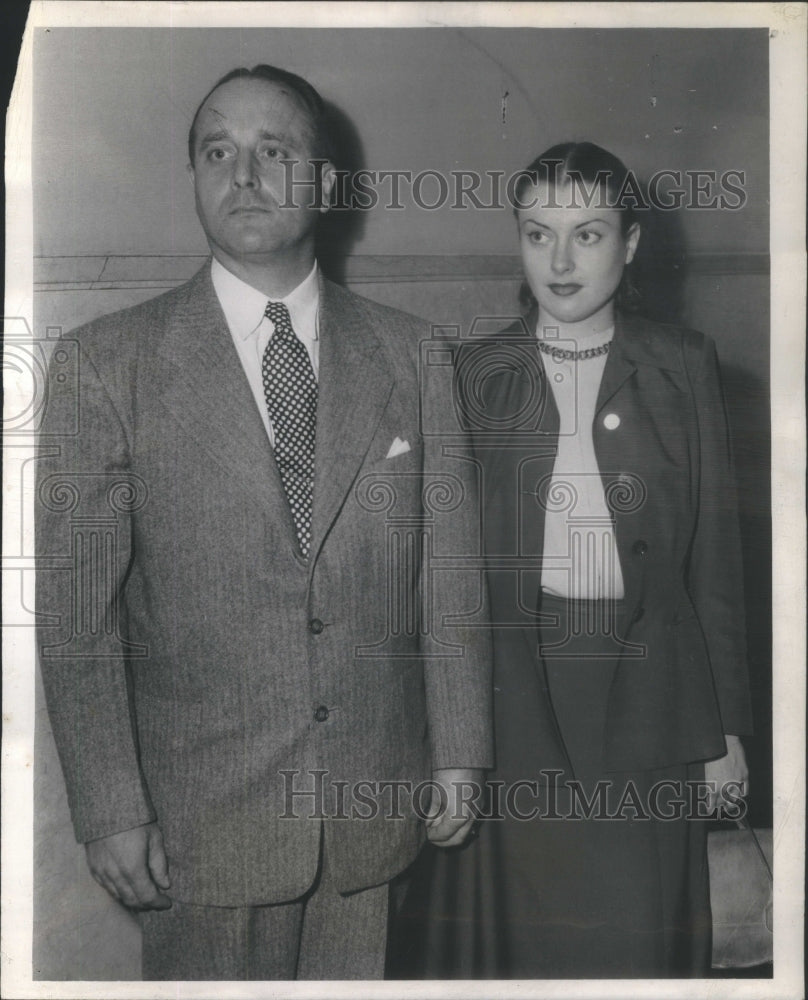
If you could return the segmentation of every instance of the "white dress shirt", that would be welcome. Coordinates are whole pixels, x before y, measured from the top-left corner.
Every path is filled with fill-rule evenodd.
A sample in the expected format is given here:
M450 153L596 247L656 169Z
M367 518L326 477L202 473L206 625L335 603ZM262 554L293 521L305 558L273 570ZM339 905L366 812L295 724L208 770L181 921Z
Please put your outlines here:
M545 495L544 563L541 580L542 590L560 597L579 599L621 599L624 595L624 583L616 544L613 517L607 506L595 452L592 431L597 397L606 361L606 354L578 361L556 359L543 353L542 359L560 416L558 447L550 488ZM614 332L612 328L574 343L559 342L559 347L578 350L597 347L611 340Z
M215 292L223 311L234 343L266 429L270 442L274 447L274 435L265 400L262 372L263 354L274 332L274 325L264 314L269 300L266 295L241 280L214 258L211 267L211 276ZM273 300L282 302L287 306L294 332L307 349L316 379L319 371L319 280L318 267L316 261L309 275L283 299Z

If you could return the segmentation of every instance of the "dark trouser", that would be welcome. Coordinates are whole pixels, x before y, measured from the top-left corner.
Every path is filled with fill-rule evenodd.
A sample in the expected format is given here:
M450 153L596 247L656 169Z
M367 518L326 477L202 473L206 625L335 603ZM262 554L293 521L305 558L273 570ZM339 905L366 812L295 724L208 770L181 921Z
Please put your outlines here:
M203 906L174 901L172 909L141 914L143 937L143 980L338 980L382 978L386 943L389 888L387 884L347 895L336 892L323 851L320 871L313 887L302 898L283 904L231 908Z

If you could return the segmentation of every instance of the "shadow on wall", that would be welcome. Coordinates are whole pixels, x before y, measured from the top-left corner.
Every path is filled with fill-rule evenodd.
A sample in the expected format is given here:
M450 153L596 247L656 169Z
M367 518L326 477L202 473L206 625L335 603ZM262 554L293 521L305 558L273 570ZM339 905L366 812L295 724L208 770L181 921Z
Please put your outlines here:
M772 822L772 740L771 637L772 629L770 452L770 397L767 382L750 367L732 363L722 351L721 373L734 456L743 556L747 645L755 735L744 739L750 773L748 817L753 826L769 827ZM660 323L683 324L686 304L684 289L689 276L686 239L682 221L682 209L670 212L651 207L642 220L643 231L634 264L634 279L641 296L640 313ZM759 333L763 341L769 334L764 328Z
M365 229L365 213L359 210L342 208L328 212L319 222L317 237L317 257L325 275L338 284L346 284L346 260L362 237ZM351 119L336 105L326 102L328 124L335 152L335 165L339 171L346 171L351 175L365 168L364 149L358 130Z
M652 206L648 211L643 211L641 219L641 237L632 267L634 281L640 296L639 313L655 321L675 324L681 322L684 305L683 296L687 247L682 223L681 211L664 211Z
M770 402L768 389L763 380L748 369L732 363L722 362L722 378L733 443L742 540L748 660L755 732L744 740L750 774L750 792L748 800L748 817L753 826L767 827L772 825L772 645L772 535L770 477Z

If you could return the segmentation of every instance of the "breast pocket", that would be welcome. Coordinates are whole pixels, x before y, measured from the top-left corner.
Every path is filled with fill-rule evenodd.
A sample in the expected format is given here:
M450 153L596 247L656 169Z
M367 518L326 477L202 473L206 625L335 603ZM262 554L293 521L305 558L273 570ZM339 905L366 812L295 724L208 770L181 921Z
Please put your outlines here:
M410 468L420 468L422 459L422 444L418 435L402 432L398 434L378 434L371 448L368 453L366 465L371 467L375 470Z

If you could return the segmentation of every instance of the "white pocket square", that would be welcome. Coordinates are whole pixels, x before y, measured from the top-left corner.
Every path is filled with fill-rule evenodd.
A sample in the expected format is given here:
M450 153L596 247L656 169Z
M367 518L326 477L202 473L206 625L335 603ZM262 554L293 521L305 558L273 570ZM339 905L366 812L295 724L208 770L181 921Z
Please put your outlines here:
M409 442L396 437L390 447L386 456L386 459L390 459L402 454L409 452L411 450Z

